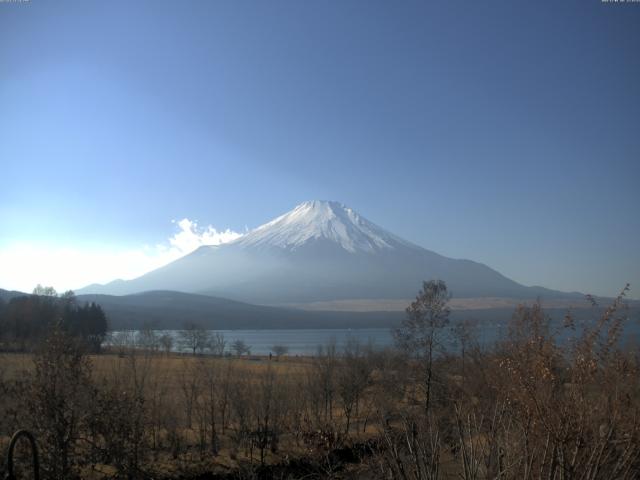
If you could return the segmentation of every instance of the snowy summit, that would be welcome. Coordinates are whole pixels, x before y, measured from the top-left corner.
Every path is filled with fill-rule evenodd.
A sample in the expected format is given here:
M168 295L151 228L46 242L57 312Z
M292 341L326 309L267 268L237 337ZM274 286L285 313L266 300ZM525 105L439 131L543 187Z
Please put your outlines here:
M350 253L362 252L367 253L374 253L381 250L396 248L401 245L409 246L408 242L404 241L364 218L350 208L338 202L313 200L302 203L289 212L276 218L269 222L258 227L233 243L246 247L276 247L288 250L294 250L311 241L328 240L337 244Z

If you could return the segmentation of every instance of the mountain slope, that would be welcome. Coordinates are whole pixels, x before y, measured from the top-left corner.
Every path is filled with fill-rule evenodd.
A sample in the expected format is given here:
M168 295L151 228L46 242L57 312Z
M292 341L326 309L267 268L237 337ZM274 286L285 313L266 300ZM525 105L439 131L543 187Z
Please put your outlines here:
M255 229L231 243L201 248L177 261L130 281L117 281L103 286L91 285L79 293L104 293L120 295L153 290L173 290L214 295L255 303L268 304L295 303L347 299L396 298L406 299L413 297L425 279L440 278L445 280L456 297L506 297L529 298L540 296L547 298L568 295L538 287L524 287L482 264L468 260L451 259L403 240L362 217L348 207L335 202L311 201L299 205L291 211Z

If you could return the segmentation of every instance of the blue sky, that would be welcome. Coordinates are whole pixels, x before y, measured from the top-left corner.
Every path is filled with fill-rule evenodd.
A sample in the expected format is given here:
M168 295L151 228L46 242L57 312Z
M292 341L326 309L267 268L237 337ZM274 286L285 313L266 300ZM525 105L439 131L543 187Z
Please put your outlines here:
M118 268L131 267L141 255L151 262L135 268L151 268L182 234L201 235L203 227L244 232L309 199L337 199L396 234L444 255L480 261L525 284L611 295L631 281L633 297L640 297L640 4L609 4L596 1L533 2L219 1L33 1L0 5L0 288L26 288L39 278L60 288L78 288L88 280L133 275L138 269L118 274ZM73 269L52 263L47 271L42 263L55 257L74 263ZM186 229L174 222L187 218L200 224ZM20 268L24 258L39 259Z

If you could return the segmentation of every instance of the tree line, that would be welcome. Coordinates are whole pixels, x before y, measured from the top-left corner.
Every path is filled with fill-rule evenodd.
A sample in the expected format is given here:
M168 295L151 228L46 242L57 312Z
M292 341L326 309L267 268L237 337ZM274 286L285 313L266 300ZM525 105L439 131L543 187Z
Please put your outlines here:
M54 328L58 328L72 336L80 338L91 351L99 351L107 333L108 325L106 316L102 308L96 303L79 303L73 291L68 291L60 295L51 287L43 287L38 285L34 290L32 295L17 296L12 298L7 302L0 300L0 344L3 350L18 351L26 351L34 349L50 332Z
M167 355L171 352L187 352L195 356L207 354L218 357L234 355L238 357L252 354L251 346L242 339L237 339L231 342L226 339L223 333L205 329L201 324L193 322L185 322L182 329L175 331L175 335L169 332L156 330L153 324L145 323L140 330L123 330L109 333L104 344L107 349L113 350L122 355L131 349L146 350L152 352L163 352ZM272 354L278 359L290 351L286 345L276 344L271 347Z

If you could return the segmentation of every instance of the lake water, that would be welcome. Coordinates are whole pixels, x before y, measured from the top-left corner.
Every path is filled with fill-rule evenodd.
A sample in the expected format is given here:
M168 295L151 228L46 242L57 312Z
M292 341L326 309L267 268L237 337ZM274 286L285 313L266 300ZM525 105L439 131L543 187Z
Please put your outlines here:
M272 352L275 345L287 346L289 355L315 355L320 345L325 346L335 341L339 352L350 339L356 339L363 345L371 344L375 348L385 348L393 345L393 339L391 330L387 328L370 328L366 329L297 329L221 330L211 331L224 335L228 351L235 340L242 340L249 346L253 355L267 355ZM488 345L505 336L507 332L506 323L476 325L472 330L472 335L480 345ZM632 343L636 344L640 343L640 322L635 319L627 324L621 339L622 344ZM457 347L449 328L443 331L442 341L447 349L455 351ZM178 330L157 330L156 335L170 334L174 339L174 351L181 351ZM578 332L571 332L556 325L559 340L563 342L570 336L575 336ZM131 339L135 338L136 332L128 332ZM114 336L125 332L113 332Z
M334 341L339 352L350 339L356 339L363 345L371 344L375 348L385 348L393 345L393 339L391 330L386 328L372 328L368 329L312 329L268 330L217 330L210 333L221 333L227 341L227 350L235 340L243 340L251 349L251 355L268 355L276 344L288 347L288 355L314 355L317 351L319 346L326 346ZM478 334L478 339L482 344L496 339L500 335L501 327L497 326L486 326ZM179 330L157 330L156 335L170 334L174 339L174 351L188 351L179 347ZM114 336L124 332L113 332ZM448 344L453 342L449 339Z
M240 339L249 346L253 355L269 355L275 345L287 346L289 355L314 355L317 351L319 345L327 345L334 341L339 350L351 338L357 339L363 344L370 343L379 348L383 348L392 345L393 341L390 329L373 328L371 329L327 329L255 330L217 330L210 333L219 333L224 336L228 351L233 342ZM156 330L156 335L160 336L166 334L172 335L174 341L173 351L188 351L179 345L179 330ZM125 332L113 332L114 337ZM136 332L128 332L134 339Z
M239 339L244 341L251 349L251 354L266 355L273 351L273 345L283 345L289 349L289 355L311 355L316 353L319 345L327 345L334 341L339 349L351 338L355 338L364 344L371 342L374 346L383 347L393 344L393 340L389 329L377 329L337 329L303 330L298 329L290 330L224 330L220 331L224 336L228 345Z

